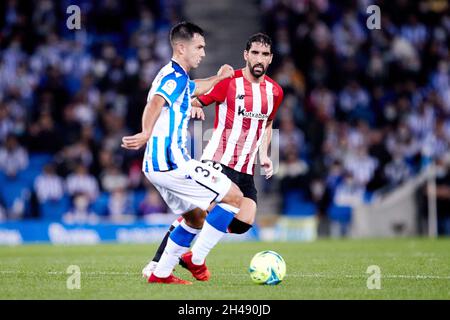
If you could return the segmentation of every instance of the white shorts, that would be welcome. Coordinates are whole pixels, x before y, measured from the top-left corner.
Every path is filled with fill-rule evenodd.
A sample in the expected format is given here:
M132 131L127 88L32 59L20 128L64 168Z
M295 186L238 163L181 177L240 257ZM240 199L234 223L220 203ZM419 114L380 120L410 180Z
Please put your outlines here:
M209 207L212 202L219 202L223 199L230 189L232 184L231 180L224 174L210 165L191 159L174 170L162 172L144 172L145 175L160 193L162 197L174 214L182 214L197 208L205 210Z

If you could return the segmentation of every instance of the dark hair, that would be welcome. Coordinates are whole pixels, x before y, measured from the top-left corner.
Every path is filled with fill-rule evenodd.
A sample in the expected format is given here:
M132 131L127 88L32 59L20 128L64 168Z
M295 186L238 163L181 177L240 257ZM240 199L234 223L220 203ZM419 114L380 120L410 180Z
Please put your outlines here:
M256 33L249 38L246 45L246 51L249 51L253 42L254 44L255 42L260 43L264 45L266 45L270 47L270 52L272 47L272 42L271 38L267 35L263 33Z
M177 40L191 40L194 36L194 34L198 34L202 36L204 36L204 31L198 26L192 23L183 21L177 24L171 29L170 34L170 42L173 43Z

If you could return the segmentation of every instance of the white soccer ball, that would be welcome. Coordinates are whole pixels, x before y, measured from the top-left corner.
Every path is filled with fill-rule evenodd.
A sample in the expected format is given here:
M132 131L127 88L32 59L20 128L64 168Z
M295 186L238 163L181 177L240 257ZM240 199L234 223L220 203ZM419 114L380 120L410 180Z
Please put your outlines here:
M249 270L250 276L253 282L260 284L275 285L280 283L283 279L286 273L286 265L284 259L277 253L273 251L263 251L257 253L252 259L250 263Z

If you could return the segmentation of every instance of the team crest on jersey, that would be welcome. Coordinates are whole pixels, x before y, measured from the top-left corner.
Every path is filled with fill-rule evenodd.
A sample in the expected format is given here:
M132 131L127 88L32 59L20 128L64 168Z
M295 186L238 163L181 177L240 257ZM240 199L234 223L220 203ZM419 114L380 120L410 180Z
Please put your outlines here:
M171 95L174 91L176 87L176 82L173 80L168 80L162 87L161 89L166 93L169 95Z

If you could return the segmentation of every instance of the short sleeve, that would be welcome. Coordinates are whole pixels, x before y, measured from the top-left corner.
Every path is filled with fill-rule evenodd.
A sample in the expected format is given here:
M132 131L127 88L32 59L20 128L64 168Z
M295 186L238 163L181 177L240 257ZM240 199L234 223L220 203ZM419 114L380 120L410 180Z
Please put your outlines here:
M282 88L278 85L276 86L278 93L274 98L274 106L272 111L268 119L270 121L271 121L275 118L276 114L277 111L283 99L284 95Z
M196 86L195 81L191 80L189 80L189 91L191 96L193 96L194 92L195 92Z
M182 76L176 77L175 73L172 73L165 76L160 82L158 86L155 91L155 93L163 97L167 102L170 107L179 97L183 92L185 90L188 79L187 76Z
M221 103L221 102L225 101L226 96L229 84L231 80L231 79L228 78L223 80L218 83L208 92L202 95L197 97L197 98L203 106L206 106L211 104L212 103L217 102Z

